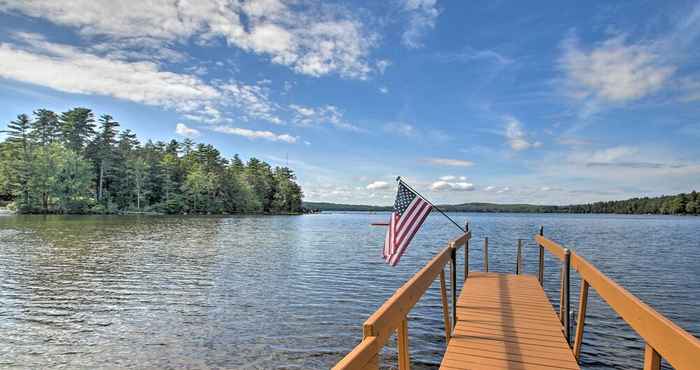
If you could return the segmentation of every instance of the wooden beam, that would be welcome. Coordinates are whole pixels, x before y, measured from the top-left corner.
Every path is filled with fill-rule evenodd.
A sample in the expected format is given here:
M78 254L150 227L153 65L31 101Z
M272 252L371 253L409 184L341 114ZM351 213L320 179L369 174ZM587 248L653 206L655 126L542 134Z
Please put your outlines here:
M376 336L379 342L383 345L399 326L401 322L420 299L432 284L437 276L449 261L451 256L451 248L446 247L437 254L431 261L412 277L400 288L376 311L364 322L363 329L364 336Z
M661 357L658 352L657 352L647 343L645 343L644 363L643 370L661 370Z
M346 356L331 369L335 370L379 370L378 354L380 346L376 337L367 337Z
M676 369L695 369L700 363L700 340L687 332L643 302L606 276L582 257L573 252L571 256L571 265L590 286L595 289L599 296L643 338L650 347Z
M445 333L446 343L449 343L451 336L451 326L449 310L446 289L445 276L444 269L440 271L440 284L441 300L442 304Z
M582 281L579 298L579 306L577 318L577 324L573 349L574 355L578 362L580 363L580 355L582 344L585 323L587 304L589 284L586 280L582 279Z
M488 250L488 237L485 237L484 240L483 255L484 272L488 272L489 270Z
M397 331L397 340L398 350L399 370L410 370L410 358L408 336L408 323L407 319L403 319Z

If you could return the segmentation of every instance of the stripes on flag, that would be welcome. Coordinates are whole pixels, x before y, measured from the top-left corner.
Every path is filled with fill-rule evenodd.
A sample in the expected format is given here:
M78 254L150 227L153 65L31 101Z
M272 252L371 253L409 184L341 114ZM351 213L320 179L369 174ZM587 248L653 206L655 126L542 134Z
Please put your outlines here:
M405 252L412 239L429 214L432 209L432 205L426 200L399 181L399 186L393 212L390 217L389 225L382 254L386 262L392 266L395 266Z

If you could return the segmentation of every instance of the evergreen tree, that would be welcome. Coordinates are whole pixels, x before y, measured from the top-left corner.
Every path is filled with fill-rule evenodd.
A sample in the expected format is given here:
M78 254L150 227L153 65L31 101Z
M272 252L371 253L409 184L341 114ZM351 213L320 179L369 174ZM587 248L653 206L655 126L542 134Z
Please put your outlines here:
M10 145L13 157L10 167L12 170L10 176L14 177L10 184L16 194L20 194L21 201L18 205L20 210L28 210L32 208L29 185L32 174L32 153L31 130L31 124L26 114L19 114L16 120L12 121L8 124L8 128L5 132L9 138L7 140Z
M86 108L75 108L61 114L60 119L60 128L62 137L66 147L78 154L83 154L86 145L95 133L95 129L94 116L91 110Z

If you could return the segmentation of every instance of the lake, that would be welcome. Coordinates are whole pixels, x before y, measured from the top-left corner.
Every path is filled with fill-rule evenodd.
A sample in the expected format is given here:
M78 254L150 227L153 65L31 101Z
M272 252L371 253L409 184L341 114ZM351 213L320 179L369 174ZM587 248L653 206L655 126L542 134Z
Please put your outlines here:
M330 367L361 341L363 321L460 230L438 214L431 215L396 268L385 265L380 255L385 229L367 226L373 221L386 221L388 213L325 213L300 216L177 217L119 216L0 216L0 367L41 368L148 368L321 369ZM525 270L530 274L537 270L537 247L531 240L542 224L546 235L585 256L601 270L689 332L700 337L700 217L534 214L454 214L460 224L469 219L473 232L469 269L481 270L483 237L489 237L490 271L514 272L517 238L525 238ZM642 368L642 342L591 289L582 358L583 369ZM438 286L436 282L408 317L413 369L437 368L445 345ZM545 281L552 303L558 300L559 264L547 254ZM382 356L388 365L395 360L395 343L389 342ZM572 307L577 308L578 276L573 272ZM461 252L458 259L460 273L463 260Z

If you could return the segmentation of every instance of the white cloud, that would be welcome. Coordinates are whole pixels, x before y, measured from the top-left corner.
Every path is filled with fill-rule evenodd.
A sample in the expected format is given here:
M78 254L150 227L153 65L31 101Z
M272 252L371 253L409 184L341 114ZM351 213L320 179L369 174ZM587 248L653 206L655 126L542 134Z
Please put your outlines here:
M331 105L327 105L319 107L310 107L294 104L289 105L293 115L292 122L300 126L311 126L328 124L340 129L351 131L362 132L363 129L347 122L344 118L343 112L338 107Z
M277 134L270 131L261 131L235 127L221 126L216 126L211 130L222 133L233 135L242 136L252 140L258 139L262 139L275 142L285 142L291 144L295 144L299 138L288 134Z
M263 84L249 85L234 81L230 81L219 86L224 95L230 99L225 100L233 105L245 114L246 118L258 119L262 119L275 124L282 124L282 120L275 113L279 107L270 99L268 90Z
M199 130L192 128L191 128L186 125L182 123L177 123L176 126L175 132L179 135L186 137L195 138L193 137L198 137L200 134Z
M382 190L389 189L391 185L387 182L383 181L374 181L366 186L367 191L368 190Z
M466 181L466 177L464 176L458 176L446 175L448 176L443 176L439 178L439 180L446 181L452 181L457 180L462 181Z
M381 87L378 89L380 93L384 94L388 94L389 90L387 87Z
M521 122L513 116L505 116L505 132L504 134L510 146L513 150L519 151L533 148L541 147L541 142L530 140L523 130Z
M443 158L428 158L423 161L436 165L446 166L467 167L471 167L474 163L470 161L466 160L457 159Z
M403 135L401 136L411 137L417 135L417 131L415 127L409 124L401 122L390 122L392 123L385 124L383 128L386 132L394 134Z
M303 6L289 6L279 0L235 1L202 0L197 2L159 1L136 1L114 2L87 0L61 1L37 1L7 0L0 3L0 11L16 11L30 16L43 18L56 24L76 28L80 34L93 40L107 40L120 42L132 39L148 40L163 45L174 43L185 43L191 40L203 45L223 39L229 44L244 50L269 57L272 63L288 66L296 72L313 76L320 76L333 73L352 78L365 78L372 69L368 61L369 52L375 46L377 37L349 11L339 6L325 6L319 3L310 3Z
M215 114L214 103L222 96L219 91L193 75L179 74L161 70L157 64L150 62L129 62L105 59L68 45L48 42L39 36L31 34L21 34L21 38L27 45L20 47L6 43L0 43L0 77L44 86L64 92L82 94L98 94L150 105L161 106L172 109L182 113Z
M493 186L488 186L484 188L485 189L483 190L488 192L496 190L497 189Z
M409 22L408 27L402 36L402 43L409 48L418 48L423 46L423 41L425 34L434 28L438 17L440 13L436 6L437 0L403 0L403 8L409 15Z
M493 50L487 49L479 50L466 46L463 50L452 53L441 53L437 55L438 59L444 62L459 62L464 63L476 61L477 62L481 62L492 63L498 66L503 66L511 64L514 62L512 59L508 58Z
M384 74L384 73L388 67L392 65L391 61L387 60L380 60L376 62L376 66L377 70L380 74Z
M578 99L592 99L596 101L612 103L622 103L638 99L653 93L659 89L669 80L675 69L667 64L656 45L652 44L627 44L623 36L618 36L606 40L590 50L583 50L578 45L578 41L572 37L567 38L563 43L563 54L559 61L561 67L567 76L570 95Z
M450 182L441 180L431 183L431 190L436 191L471 191L475 189L473 184L466 182Z
M502 188L496 191L496 193L500 193L498 194L509 192L511 190L510 187L506 186L507 187L502 187Z

